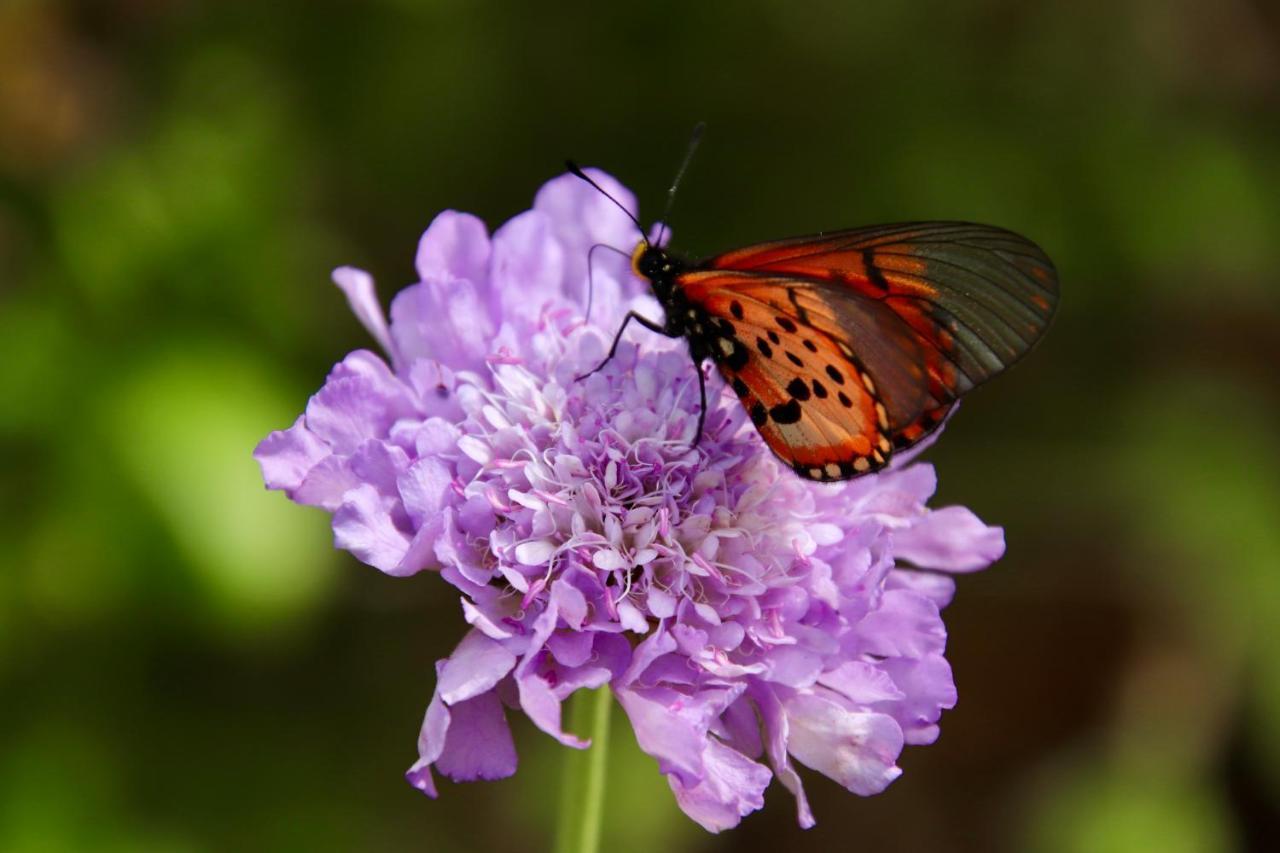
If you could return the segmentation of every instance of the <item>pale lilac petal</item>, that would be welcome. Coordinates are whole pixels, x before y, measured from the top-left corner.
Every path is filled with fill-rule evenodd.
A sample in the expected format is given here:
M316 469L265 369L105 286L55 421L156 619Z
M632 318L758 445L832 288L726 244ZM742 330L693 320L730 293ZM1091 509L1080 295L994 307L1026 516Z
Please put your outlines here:
M436 769L455 781L492 780L509 777L516 771L517 759L514 743L497 693L491 690L449 707L451 721L444 747L435 763Z
M330 454L330 448L306 427L305 416L299 416L290 429L272 432L260 442L253 454L261 468L266 486L270 489L282 489L291 497L310 471Z
M438 798L438 792L431 771L431 763L419 759L410 767L405 776L410 785L433 799Z
M397 491L412 522L421 525L438 516L445 506L451 491L450 487L453 477L449 467L436 458L428 457L418 461L397 475Z
M394 568L387 573L398 577L411 575L423 570L441 568L437 553L437 546L445 537L446 517L438 516L427 522L415 532L406 550Z
M819 680L821 684L834 690L857 704L866 706L881 702L890 702L903 699L905 695L882 665L877 665L862 661L846 661L837 667L824 673Z
M939 573L904 570L896 570L889 572L886 581L886 589L907 589L932 600L940 610L949 605L953 598L956 590L956 583L953 577Z
M666 631L664 626L660 624L657 629L636 646L632 656L632 661L629 667L619 680L619 684L625 686L641 678L649 665L658 658L675 651L677 646L675 639Z
M470 599L463 597L461 603L465 620L471 625L491 638L501 640L510 638L515 635L511 629L503 625L489 613L473 604Z
M406 773L406 777L411 784L434 799L437 794L430 768L443 752L451 719L450 712L436 691L426 711L418 739L419 758ZM439 662L436 667L438 675L444 662Z
M409 459L405 451L393 444L375 439L367 441L358 447L348 459L352 472L361 483L372 485L384 496L394 501L399 497L398 481L408 468Z
M594 642L594 634L587 632L570 632L566 631L554 633L547 641L547 648L560 664L569 667L577 667L587 662L592 654Z
M862 640L862 650L867 653L888 657L922 657L927 654L940 653L945 648L946 631L936 606L931 600L907 590L885 591L879 608L865 617L857 626L856 633Z
M826 775L854 793L865 796L878 793L902 773L895 763L903 745L903 735L898 723L886 714L849 711L834 702L812 695L793 696L784 704L790 728L788 750L799 762Z
M335 546L348 551L364 562L389 574L396 574L400 563L409 547L410 539L394 523L386 500L373 486L365 484L347 492L343 502L333 516L333 525Z
M664 688L631 688L614 692L629 717L640 748L658 761L661 772L675 775L685 787L695 787L703 773L703 756L711 723L741 691L709 690L690 695Z
M481 286L485 283L490 251L490 243L487 230L483 222L473 215L446 210L435 218L420 239L415 262L420 281L462 279Z
M550 181L539 190L534 202L534 209L547 217L556 240L564 248L564 272L562 291L571 298L584 298L587 268L587 253L593 245L604 244L627 253L640 241L641 235L629 217L612 202L580 179L567 174ZM597 258L597 287L603 287L628 279L629 263L625 257L619 258L615 253L600 251ZM610 176L596 169L587 168L585 172L630 211L636 211L635 197Z
M552 585L546 608L534 620L524 658L519 667L517 674L520 679L526 678L538 662L537 654L562 622L570 627L579 627L587 611L587 603L581 591L566 581L561 580Z
M971 510L961 506L951 506L933 511L912 526L895 534L894 549L897 556L922 567L938 570L958 572L969 572L987 567L1003 555L1005 546L1003 528L985 525Z
M429 279L401 291L393 300L391 306L391 335L398 351L406 361L432 359L455 370L483 370L495 330L495 326L488 306L476 284L469 279Z
M923 503L936 492L937 481L935 469L931 465L922 463L881 474L873 483L860 485L860 489L871 489L860 508L864 512L882 517L895 527L906 526L903 522L912 523L923 514ZM854 484L860 484L861 480L853 480Z
M773 688L757 683L750 690L749 694L760 714L765 736L765 748L774 771L782 785L792 793L796 801L798 824L807 830L816 824L799 775L790 763L787 750L790 733L788 717L776 692Z
M320 507L330 512L335 512L342 505L346 492L363 484L359 477L352 468L350 455L330 455L312 468L291 496L297 502L304 505Z
M564 732L561 727L561 702L550 685L542 678L533 674L516 676L520 706L537 727L559 740L562 744L576 748L585 748L590 745L590 741L581 739L570 733Z
M745 695L728 706L712 728L713 733L726 744L749 758L758 758L764 751L759 718L754 705L750 698Z
M490 276L491 296L498 316L537 322L544 306L562 296L561 284L564 274L564 250L554 238L550 219L540 211L531 210L514 217L494 233Z
M775 647L768 655L769 673L769 680L791 687L809 687L817 680L823 669L822 655L812 649L802 648L796 645L788 645Z
M693 785L687 785L677 774L668 775L668 782L681 809L691 818L710 832L716 833L736 826L744 816L762 807L764 802L764 791L772 776L769 769L709 737L705 742L702 758L703 776Z
M575 668L558 667L556 671L557 683L552 689L557 698L562 700L566 699L573 693L580 689L592 690L607 684L611 681L612 673L608 668L588 665Z
M950 665L941 654L931 654L920 659L904 658L890 658L882 663L885 673L890 676L902 695L902 701L888 703L881 707L898 721L903 730L906 742L910 744L932 744L939 735L938 723L942 710L953 708L958 700Z
M451 706L491 690L515 666L516 658L502 643L486 636L481 631L470 631L446 661L440 673L438 690L443 700Z
M381 360L367 352L356 352L336 366L322 389L308 401L305 418L308 430L325 443L336 453L350 454L367 441L386 437L392 425L400 418L412 416L416 411L406 387L395 377Z
M411 359L406 370L408 383L418 395L419 404L426 419L421 423L404 423L403 427L415 429L418 454L426 455L452 448L461 434L453 422L462 420L465 414L459 398L458 377L454 371L434 359L419 356ZM452 431L452 441L445 446L439 428L427 429L433 423L446 426Z
M394 361L396 356L391 340L386 318L376 293L373 278L366 272L354 267L344 266L333 270L332 280L344 293L353 312L370 334Z

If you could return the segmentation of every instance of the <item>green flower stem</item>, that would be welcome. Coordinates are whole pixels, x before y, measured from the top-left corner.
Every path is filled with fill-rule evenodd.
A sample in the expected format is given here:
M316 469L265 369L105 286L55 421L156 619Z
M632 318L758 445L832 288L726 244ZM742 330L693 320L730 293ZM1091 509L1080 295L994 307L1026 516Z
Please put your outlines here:
M608 686L592 691L579 691L570 698L570 730L580 735L588 731L592 744L588 750L566 750L559 814L554 853L597 853L600 840L607 767L609 728L612 697Z

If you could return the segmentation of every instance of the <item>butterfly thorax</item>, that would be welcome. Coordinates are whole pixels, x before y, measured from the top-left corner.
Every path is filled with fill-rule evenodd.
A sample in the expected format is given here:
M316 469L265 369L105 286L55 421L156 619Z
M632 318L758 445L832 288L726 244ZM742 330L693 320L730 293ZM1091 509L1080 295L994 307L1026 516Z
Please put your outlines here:
M663 330L667 335L684 337L689 343L691 356L698 365L706 358L726 362L740 369L747 357L746 346L736 338L733 323L726 318L715 317L689 299L679 283L680 276L694 269L696 265L661 248L641 242L632 254L632 268L637 275L647 280L665 313Z

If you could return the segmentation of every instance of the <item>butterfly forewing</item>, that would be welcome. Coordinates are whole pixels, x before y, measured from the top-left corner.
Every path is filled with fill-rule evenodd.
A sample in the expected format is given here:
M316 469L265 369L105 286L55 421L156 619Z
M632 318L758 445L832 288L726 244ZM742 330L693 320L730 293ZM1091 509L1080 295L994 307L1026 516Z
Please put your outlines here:
M675 278L685 299L719 321L737 344L718 343L734 358L717 357L720 368L743 401L770 448L805 477L823 480L845 478L882 467L891 449L910 446L937 426L958 397L1006 368L1029 350L1046 328L1057 303L1056 275L1047 257L1035 244L1003 229L965 223L938 222L880 226L762 244L721 255Z
M1057 303L1057 277L1050 261L1037 245L1005 229L959 222L934 222L870 227L762 244L719 255L706 263L709 268L779 275L805 280L830 282L892 308L955 372L955 392L962 393L1003 370L1027 352L1047 327ZM943 363L934 367L945 374Z

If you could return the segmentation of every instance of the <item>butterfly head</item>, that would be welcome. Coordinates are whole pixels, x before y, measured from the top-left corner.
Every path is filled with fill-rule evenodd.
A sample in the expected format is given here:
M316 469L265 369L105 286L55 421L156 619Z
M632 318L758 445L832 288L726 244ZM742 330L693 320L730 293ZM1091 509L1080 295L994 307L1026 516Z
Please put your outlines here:
M649 281L655 290L669 289L673 278L683 270L684 264L660 247L642 240L632 252L631 261L633 272L638 276Z

